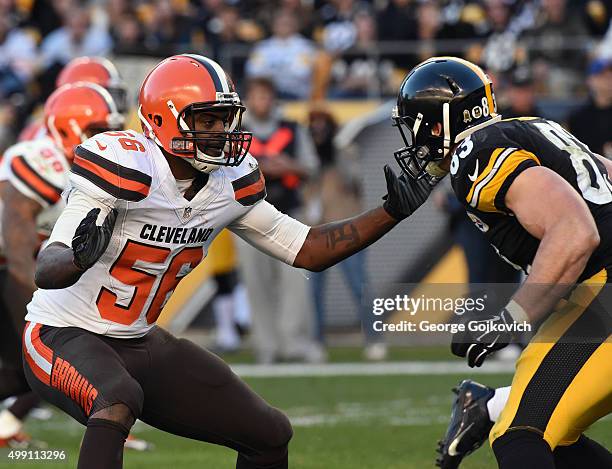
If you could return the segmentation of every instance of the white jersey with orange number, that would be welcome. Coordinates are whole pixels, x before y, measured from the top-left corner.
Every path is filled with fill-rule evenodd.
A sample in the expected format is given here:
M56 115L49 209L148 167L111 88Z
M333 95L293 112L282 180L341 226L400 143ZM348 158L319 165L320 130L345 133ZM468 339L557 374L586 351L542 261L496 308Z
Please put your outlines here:
M0 167L0 182L8 182L18 191L26 197L35 201L43 207L37 218L37 229L42 239L48 237L56 221L64 207L64 202L60 197L68 182L68 172L71 167L62 150L58 149L54 142L51 138L44 136L35 140L20 142L10 147L5 151ZM4 207L0 206L0 217Z
M154 142L133 131L100 133L78 147L70 176L71 188L67 195L67 205L55 227L48 243L60 242L69 247L77 226L92 208L100 208L99 225L111 208L117 208L118 214L112 238L105 253L75 284L65 289L37 291L28 307L27 321L59 327L75 326L100 334L116 337L138 337L146 334L153 325L176 286L205 256L210 243L223 228L227 227L258 248L291 265L310 231L308 227L278 211L265 200L265 182L255 159L248 155L239 167L223 167L211 173L205 186L190 200L184 199L165 157Z

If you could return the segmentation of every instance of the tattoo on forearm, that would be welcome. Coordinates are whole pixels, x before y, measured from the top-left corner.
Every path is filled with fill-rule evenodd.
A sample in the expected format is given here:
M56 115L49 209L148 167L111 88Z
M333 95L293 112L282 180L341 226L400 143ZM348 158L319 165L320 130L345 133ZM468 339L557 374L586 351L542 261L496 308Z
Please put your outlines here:
M358 247L360 242L360 237L356 226L350 222L344 222L336 225L325 228L322 230L322 234L326 235L326 247L332 250L335 250L339 243L346 243L343 247L345 248Z

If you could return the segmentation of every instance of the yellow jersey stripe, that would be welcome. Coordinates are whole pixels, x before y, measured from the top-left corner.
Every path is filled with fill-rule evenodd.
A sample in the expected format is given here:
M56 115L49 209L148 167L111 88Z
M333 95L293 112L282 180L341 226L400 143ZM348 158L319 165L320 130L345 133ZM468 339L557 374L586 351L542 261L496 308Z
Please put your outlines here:
M501 152L505 149L502 148L498 148L493 151L489 162L481 174L477 178L473 183L467 195L466 199L469 203L472 198L476 187L488 174L489 174Z
M492 178L481 188L479 196L476 200L476 205L471 205L480 210L486 212L495 212L499 211L495 206L495 199L502 185L508 176L513 173L520 164L527 160L531 160L540 165L540 161L533 153L523 150L516 150L509 154L504 158L499 157L500 163Z
M480 193L489 183L495 176L504 162L506 158L516 150L516 148L505 148L499 155L496 159L492 167L484 177L474 186L474 190L471 198L469 202L472 207L477 208L479 203Z
M540 119L539 117L533 117L525 116L524 117L520 117L506 118L501 120L505 122L516 120L521 121L529 121L533 120Z

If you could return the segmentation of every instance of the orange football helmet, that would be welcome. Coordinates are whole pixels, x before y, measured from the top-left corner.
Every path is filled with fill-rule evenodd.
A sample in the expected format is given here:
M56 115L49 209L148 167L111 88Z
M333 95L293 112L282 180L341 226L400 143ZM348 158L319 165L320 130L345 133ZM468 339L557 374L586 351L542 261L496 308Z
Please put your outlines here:
M63 149L66 156L71 160L74 156L74 148L88 138L98 133L110 130L122 130L125 118L118 111L115 103L109 92L98 84L82 82L72 85L65 85L54 91L47 100L44 107L44 120L48 133L54 140L57 146Z
M56 84L57 88L67 84L73 84L79 82L88 82L95 83L107 89L113 98L120 112L124 113L127 109L127 92L125 84L115 66L110 60L100 57L89 57L85 56L76 58L67 63L57 77Z
M242 162L248 151L253 134L241 130L242 115L245 110L231 80L219 64L201 55L184 54L167 58L156 66L145 79L140 89L138 113L145 135L153 140L168 153L188 160L199 171L210 172L221 166L237 166ZM208 131L196 129L196 116L200 113L223 113L224 131Z

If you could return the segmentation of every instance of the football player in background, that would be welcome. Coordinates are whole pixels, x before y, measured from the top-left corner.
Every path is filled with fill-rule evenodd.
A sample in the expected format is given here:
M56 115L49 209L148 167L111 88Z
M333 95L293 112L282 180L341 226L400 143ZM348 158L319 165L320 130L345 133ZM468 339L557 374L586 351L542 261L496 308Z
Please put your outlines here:
M127 92L125 84L114 64L108 59L101 57L89 57L85 56L76 58L68 62L58 75L56 82L56 88L69 84L73 84L79 82L85 82L94 83L103 87L110 93L116 105L118 111L124 115L128 112ZM42 118L33 118L29 124L25 126L18 136L18 141L29 141L45 135L46 131L46 127Z
M238 452L236 468L288 468L288 444L293 433L288 418L257 395L216 356L185 339L177 339L154 323L178 282L201 261L214 237L226 226L259 249L295 267L320 271L370 245L419 207L431 191L432 180L410 181L385 168L388 194L383 206L347 220L310 228L278 211L265 200L265 184L255 159L247 154L252 135L241 130L242 104L224 70L214 61L199 55L177 55L160 62L144 80L139 95L139 112L144 134L128 131L103 133L78 146L70 175L71 190L67 196L67 204L37 262L36 283L39 287L29 305L24 339L24 365L29 384L41 396L87 426L80 452L79 469L122 468L122 445L136 418L173 434L226 446Z
M401 168L414 180L430 176L441 177L450 172L453 190L470 217L504 259L529 276L503 310L486 312L478 319L490 326L502 323L509 331L515 326L548 318L519 359L506 404L489 435L500 469L612 468L612 457L606 449L582 434L589 425L612 411L612 297L609 285L612 281L612 163L595 154L555 122L533 117L503 120L497 113L491 82L479 67L462 59L437 56L413 68L401 85L394 117L406 146L394 154ZM452 353L467 358L469 366L481 366L488 355L507 346L513 333L493 328L486 332L472 332L467 328L453 336ZM442 458L458 456L462 435L470 428L461 428L448 436L442 448Z
M29 438L22 431L23 419L37 403L37 397L31 392L24 375L21 356L21 337L27 305L31 300L36 287L34 283L35 259L42 240L47 238L64 205L60 195L66 185L73 155L74 147L96 133L111 129L122 129L123 117L118 111L110 94L99 85L83 83L76 85L65 85L54 92L46 102L43 114L45 134L34 140L19 143L6 150L0 168L0 196L2 200L1 230L2 252L6 262L0 273L2 286L1 336L3 365L0 369L0 399L18 395L16 401L0 413L0 446L25 446Z

